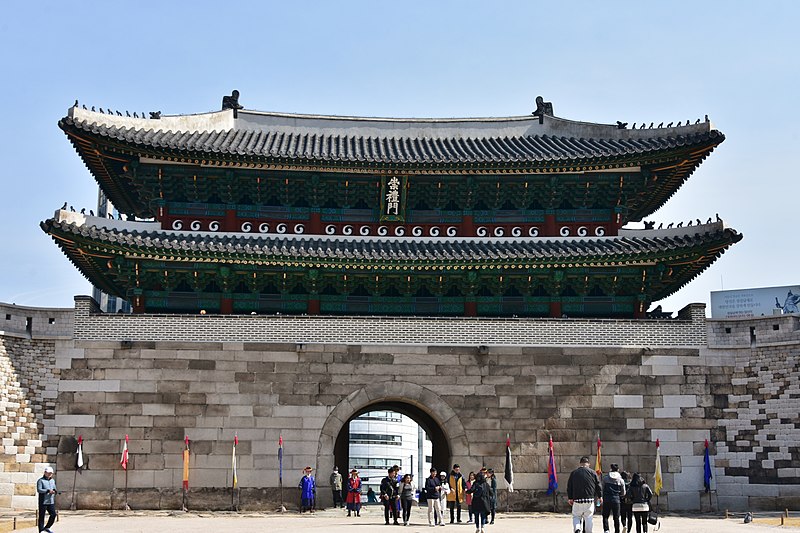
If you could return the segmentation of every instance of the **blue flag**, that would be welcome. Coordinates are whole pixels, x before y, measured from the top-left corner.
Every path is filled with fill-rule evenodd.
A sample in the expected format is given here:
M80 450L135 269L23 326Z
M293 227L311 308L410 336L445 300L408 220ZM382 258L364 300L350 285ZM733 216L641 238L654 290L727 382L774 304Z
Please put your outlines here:
M549 446L548 475L548 489L546 493L547 495L554 494L558 487L557 475L552 437L551 436L549 442Z
M709 444L707 438L705 441L704 468L704 482L705 492L709 493L712 476L710 463L709 450Z
M282 486L282 472L283 450L283 444L282 435L279 435L278 459L279 461L279 481Z

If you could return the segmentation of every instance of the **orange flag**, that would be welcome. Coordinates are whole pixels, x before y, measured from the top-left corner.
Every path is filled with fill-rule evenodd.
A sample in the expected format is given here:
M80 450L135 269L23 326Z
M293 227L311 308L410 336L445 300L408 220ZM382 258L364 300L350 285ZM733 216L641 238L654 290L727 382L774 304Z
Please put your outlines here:
M188 436L185 436L185 448L183 451L183 488L188 491L189 485L189 452L190 454L189 445L189 440Z

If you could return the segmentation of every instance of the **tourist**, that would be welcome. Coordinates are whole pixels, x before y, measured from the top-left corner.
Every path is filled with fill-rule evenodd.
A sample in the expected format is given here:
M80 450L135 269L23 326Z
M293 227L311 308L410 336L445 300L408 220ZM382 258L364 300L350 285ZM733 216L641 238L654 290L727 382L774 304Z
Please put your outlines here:
M632 503L632 510L635 520L637 533L647 533L649 506L649 502L652 497L652 491L642 478L639 473L635 473L631 481L630 487Z
M304 474L299 483L298 486L301 492L301 514L306 510L313 513L316 489L315 480L312 474L313 469L308 465L304 470Z
M384 506L384 513L386 526L390 524L390 514L393 519L394 525L398 525L397 501L399 500L399 496L397 488L396 476L397 472L394 468L389 468L387 476L381 481L380 490L380 498Z
M581 524L585 522L585 533L592 533L592 519L596 500L602 502L602 494L600 484L596 473L590 468L588 456L580 458L580 466L571 473L568 480L567 491L568 503L572 506L573 530L577 533L581 533L582 529Z
M444 510L446 509L448 496L451 491L448 481L447 473L443 470L440 474L440 491L439 495L440 499L441 519L440 525L444 525L443 519L444 515Z
M402 510L403 525L406 526L410 523L410 513L416 490L416 486L413 482L412 476L409 473L403 476L400 485L400 499Z
M378 503L377 496L376 498L375 492L372 487L369 487L367 493L368 500L368 504L374 503Z
M55 497L57 493L55 480L53 478L54 471L52 467L47 466L44 471L43 476L37 480L38 506L38 531L45 531L49 532L56 518ZM44 523L44 517L46 511L49 514L47 524Z
M630 481L631 475L627 472L622 472L621 476L625 484L625 494L623 497L621 504L621 524L623 533L631 533L633 524L632 504L633 504L630 491Z
M338 467L334 466L333 471L330 477L330 481L333 499L333 504L334 508L340 508L344 507L342 498L342 494L343 482L342 477L338 470Z
M497 483L495 474L494 470L490 468L487 472L488 472L487 484L489 485L490 491L490 501L491 505L490 512L490 520L489 524L494 524L495 520L497 504Z
M348 480L346 502L348 512L347 516L350 517L352 512L354 512L356 516L360 516L362 487L357 469L353 469L350 474L350 478Z
M462 523L461 516L461 509L465 494L465 485L463 476L460 472L460 465L454 464L448 480L450 492L447 496L447 503L450 513L450 523L453 524L455 519L458 523Z
M444 525L443 520L443 515L440 503L441 482L438 476L436 468L431 468L429 477L425 481L424 490L428 508L428 522L431 527L437 524Z
M491 509L491 497L490 493L491 489L487 482L482 470L474 476L474 480L469 486L468 493L471 497L471 507L475 520L476 533L484 533L488 515Z
M609 525L608 521L609 515L613 514L615 533L620 533L620 515L622 498L625 496L625 484L619 472L619 466L616 464L611 464L609 473L603 477L602 483L603 491L603 501L602 518L603 528L605 533L609 533Z
M475 483L476 476L474 472L470 472L467 480L465 484L465 497L468 509L468 523L473 523L473 513L472 502L473 496L470 490L474 481Z

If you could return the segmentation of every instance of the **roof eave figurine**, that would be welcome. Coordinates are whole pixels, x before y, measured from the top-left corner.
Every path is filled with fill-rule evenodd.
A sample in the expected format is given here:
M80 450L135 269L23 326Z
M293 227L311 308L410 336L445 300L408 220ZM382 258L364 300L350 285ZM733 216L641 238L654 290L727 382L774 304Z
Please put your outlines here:
M222 103L222 110L233 109L234 118L238 118L238 110L244 109L242 105L239 104L239 94L240 94L238 90L233 90L231 96L223 96Z
M552 102L545 102L542 96L536 96L536 110L532 114L539 117L541 123L543 123L543 116L554 116L553 106Z

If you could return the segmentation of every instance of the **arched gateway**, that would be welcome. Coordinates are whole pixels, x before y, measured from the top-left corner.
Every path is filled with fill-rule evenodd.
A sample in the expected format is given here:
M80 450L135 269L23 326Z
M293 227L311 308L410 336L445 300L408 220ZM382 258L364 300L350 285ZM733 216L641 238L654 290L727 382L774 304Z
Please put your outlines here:
M440 468L450 465L452 461L469 457L469 447L465 430L455 411L432 390L413 383L400 381L390 381L372 384L355 391L339 402L327 418L321 430L317 454L318 480L321 486L327 485L327 475L335 464L341 468L347 466L349 457L349 438L348 425L352 419L366 412L379 409L389 409L405 414L413 419L428 433L433 445L433 465ZM320 503L327 505L331 497L329 491L320 491Z

